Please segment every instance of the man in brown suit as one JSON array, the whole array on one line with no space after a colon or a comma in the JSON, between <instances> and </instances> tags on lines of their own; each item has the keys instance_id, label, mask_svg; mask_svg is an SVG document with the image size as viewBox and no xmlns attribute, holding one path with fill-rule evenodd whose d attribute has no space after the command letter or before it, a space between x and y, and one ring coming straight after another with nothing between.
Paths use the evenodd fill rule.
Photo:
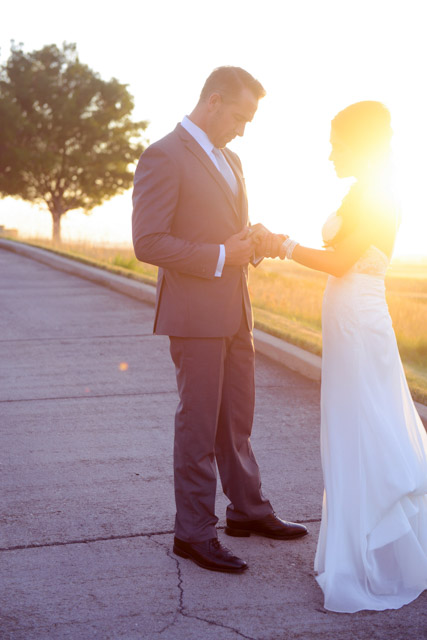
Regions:
<instances>
[{"instance_id":1,"label":"man in brown suit","mask_svg":"<svg viewBox=\"0 0 427 640\"><path fill-rule=\"evenodd\" d=\"M217 464L224 492L229 499L226 533L235 536L248 536L252 533L280 539L294 538L308 533L303 525L283 521L274 514L272 506L262 493L259 469L250 444L254 407L254 351L252 334L253 322L247 282L249 261L256 263L255 254L275 257L284 238L269 233L259 224L249 230L247 198L240 159L225 146L237 135L242 136L247 123L252 121L265 89L248 73L239 67L219 67L208 77L194 110L166 137L148 147L139 160L134 182L133 241L137 259L159 266L154 333L170 336L170 351L176 370L179 401L175 421L174 466L176 510L174 553L192 560L206 569L241 573L248 565L217 541L215 503Z\"/></svg>"}]
</instances>

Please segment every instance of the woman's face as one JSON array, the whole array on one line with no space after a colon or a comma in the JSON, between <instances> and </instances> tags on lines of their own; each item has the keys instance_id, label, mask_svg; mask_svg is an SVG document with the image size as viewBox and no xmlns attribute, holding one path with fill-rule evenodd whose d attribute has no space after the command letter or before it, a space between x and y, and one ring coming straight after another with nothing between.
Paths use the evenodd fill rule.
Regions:
<instances>
[{"instance_id":1,"label":"woman's face","mask_svg":"<svg viewBox=\"0 0 427 640\"><path fill-rule=\"evenodd\" d=\"M333 162L335 171L338 177L341 178L357 176L360 172L360 163L359 163L355 152L337 133L332 126L330 140L332 148L329 160Z\"/></svg>"}]
</instances>

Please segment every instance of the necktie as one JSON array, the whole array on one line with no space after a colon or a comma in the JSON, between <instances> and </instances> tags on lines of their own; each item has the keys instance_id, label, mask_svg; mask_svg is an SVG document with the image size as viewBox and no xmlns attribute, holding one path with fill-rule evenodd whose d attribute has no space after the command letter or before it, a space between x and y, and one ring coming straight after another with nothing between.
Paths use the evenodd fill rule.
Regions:
<instances>
[{"instance_id":1,"label":"necktie","mask_svg":"<svg viewBox=\"0 0 427 640\"><path fill-rule=\"evenodd\" d=\"M222 152L217 148L213 147L213 153L217 161L219 169L222 175L227 182L230 188L234 195L237 195L238 189L237 181L235 176L232 170L228 164Z\"/></svg>"}]
</instances>

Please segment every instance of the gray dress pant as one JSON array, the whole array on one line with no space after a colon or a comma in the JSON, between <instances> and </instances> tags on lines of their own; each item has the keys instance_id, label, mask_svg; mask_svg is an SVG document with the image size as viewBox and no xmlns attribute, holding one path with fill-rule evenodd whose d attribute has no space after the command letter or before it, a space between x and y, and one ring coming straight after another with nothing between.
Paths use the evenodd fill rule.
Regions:
<instances>
[{"instance_id":1,"label":"gray dress pant","mask_svg":"<svg viewBox=\"0 0 427 640\"><path fill-rule=\"evenodd\" d=\"M264 517L273 511L271 504L262 494L260 473L250 442L253 418L255 393L254 376L254 350L252 334L248 329L244 313L241 325L235 336L220 338L188 338L170 337L170 352L176 368L177 385L180 399L175 418L174 471L176 509L175 536L186 542L204 541L216 537L215 497L217 476L216 469L217 464L224 492L230 501L227 510L227 516L235 520L251 520Z\"/></svg>"}]
</instances>

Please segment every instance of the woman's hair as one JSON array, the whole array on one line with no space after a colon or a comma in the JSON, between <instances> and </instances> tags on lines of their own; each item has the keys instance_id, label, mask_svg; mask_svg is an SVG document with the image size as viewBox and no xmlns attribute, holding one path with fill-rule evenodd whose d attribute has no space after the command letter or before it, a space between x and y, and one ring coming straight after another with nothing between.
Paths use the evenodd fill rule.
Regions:
<instances>
[{"instance_id":1,"label":"woman's hair","mask_svg":"<svg viewBox=\"0 0 427 640\"><path fill-rule=\"evenodd\" d=\"M338 113L332 121L331 127L334 132L354 153L359 164L363 171L364 180L353 185L343 200L340 208L337 213L342 217L341 229L330 244L335 244L339 242L352 232L360 223L374 225L379 224L394 211L393 197L390 187L391 141L393 135L390 112L382 103L374 101L363 101L351 105Z\"/></svg>"},{"instance_id":2,"label":"woman's hair","mask_svg":"<svg viewBox=\"0 0 427 640\"><path fill-rule=\"evenodd\" d=\"M384 163L389 158L391 150L390 145L393 133L390 113L383 103L375 101L363 101L351 105L338 113L332 121L331 127L338 137L346 143L355 154L360 162L367 167Z\"/></svg>"},{"instance_id":3,"label":"woman's hair","mask_svg":"<svg viewBox=\"0 0 427 640\"><path fill-rule=\"evenodd\" d=\"M229 66L223 66L215 69L208 77L204 85L200 95L200 101L207 100L211 94L217 92L227 99L232 100L238 97L243 89L246 88L250 90L258 100L265 96L266 92L261 83L245 70L239 67Z\"/></svg>"}]
</instances>

